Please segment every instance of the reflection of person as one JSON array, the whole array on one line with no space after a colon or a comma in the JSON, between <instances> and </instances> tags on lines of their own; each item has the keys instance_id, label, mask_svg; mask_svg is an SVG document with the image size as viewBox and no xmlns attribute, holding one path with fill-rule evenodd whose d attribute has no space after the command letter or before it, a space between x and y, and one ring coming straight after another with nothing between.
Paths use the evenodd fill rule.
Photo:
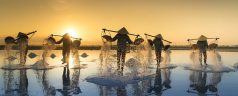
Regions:
<instances>
[{"instance_id":1,"label":"reflection of person","mask_svg":"<svg viewBox=\"0 0 238 96\"><path fill-rule=\"evenodd\" d=\"M125 86L123 87L119 87L115 90L117 91L117 96L127 96L127 92Z\"/></svg>"},{"instance_id":2,"label":"reflection of person","mask_svg":"<svg viewBox=\"0 0 238 96\"><path fill-rule=\"evenodd\" d=\"M70 51L71 44L72 42L69 34L67 33L62 36L64 37L55 43L58 44L59 44L63 42L63 46L62 50L63 60L62 58L63 63L61 64L67 63L68 64L69 63Z\"/></svg>"},{"instance_id":3,"label":"reflection of person","mask_svg":"<svg viewBox=\"0 0 238 96\"><path fill-rule=\"evenodd\" d=\"M125 87L126 86L119 86L116 90L116 92L117 96L127 96L127 91ZM123 72L122 72L118 74L119 76L123 76ZM123 71L123 70L122 69L122 71Z\"/></svg>"},{"instance_id":4,"label":"reflection of person","mask_svg":"<svg viewBox=\"0 0 238 96\"><path fill-rule=\"evenodd\" d=\"M24 64L23 65L25 64L28 51L28 39L29 39L28 35L35 33L37 31L32 31L34 32L27 33L19 32L17 36L16 43L18 44L20 53L20 64Z\"/></svg>"},{"instance_id":5,"label":"reflection of person","mask_svg":"<svg viewBox=\"0 0 238 96\"><path fill-rule=\"evenodd\" d=\"M155 93L155 95L161 96L163 92L164 91L171 88L170 83L172 82L168 79L170 78L163 78L166 80L164 80L162 84L162 82L161 69L159 69L159 65L157 65L156 74L154 81L154 86L150 86L150 87L147 92L150 93L152 93L153 90ZM163 76L166 77L170 77L168 76ZM164 73L163 73L164 75L166 74ZM168 75L167 73L166 75ZM163 88L164 87L166 88Z\"/></svg>"},{"instance_id":6,"label":"reflection of person","mask_svg":"<svg viewBox=\"0 0 238 96\"><path fill-rule=\"evenodd\" d=\"M70 79L70 71L68 67L64 67L62 78L63 80L63 89L57 89L57 91L58 91L64 96L71 96L71 94L77 95L77 94L81 93L81 91L80 87L78 87L79 76L80 72L79 74L80 71L78 70L74 72L72 79L72 82Z\"/></svg>"},{"instance_id":7,"label":"reflection of person","mask_svg":"<svg viewBox=\"0 0 238 96\"><path fill-rule=\"evenodd\" d=\"M190 79L191 83L190 86L192 89L193 90L198 92L198 94L203 95L201 94L206 94L206 93L208 89L208 87L206 85L207 73L206 72L202 72L192 71L191 76L190 74ZM189 91L188 92L194 93L196 92Z\"/></svg>"},{"instance_id":8,"label":"reflection of person","mask_svg":"<svg viewBox=\"0 0 238 96\"><path fill-rule=\"evenodd\" d=\"M161 71L157 66L156 74L154 82L154 89L153 90L155 91L156 95L162 95L163 88L162 83Z\"/></svg>"},{"instance_id":9,"label":"reflection of person","mask_svg":"<svg viewBox=\"0 0 238 96\"><path fill-rule=\"evenodd\" d=\"M73 75L72 76L71 85L71 89L73 89L73 94L76 94L74 95L82 93L80 88L79 85L79 79L80 73L80 69L74 69Z\"/></svg>"},{"instance_id":10,"label":"reflection of person","mask_svg":"<svg viewBox=\"0 0 238 96\"><path fill-rule=\"evenodd\" d=\"M27 74L26 70L20 70L20 79L19 92L20 96L28 96L28 81Z\"/></svg>"},{"instance_id":11,"label":"reflection of person","mask_svg":"<svg viewBox=\"0 0 238 96\"><path fill-rule=\"evenodd\" d=\"M213 92L217 92L218 91L217 86L221 81L221 79L222 73L212 73L212 78L211 76L210 82L208 86L209 91Z\"/></svg>"},{"instance_id":12,"label":"reflection of person","mask_svg":"<svg viewBox=\"0 0 238 96\"><path fill-rule=\"evenodd\" d=\"M115 37L113 37L111 41L113 41L117 40L117 62L118 70L119 70L121 69L122 71L124 66L126 54L127 49L126 51L127 47L127 43L132 44L132 42L128 35L127 36L128 32L126 29L126 28L123 27L123 28L119 30Z\"/></svg>"},{"instance_id":13,"label":"reflection of person","mask_svg":"<svg viewBox=\"0 0 238 96\"><path fill-rule=\"evenodd\" d=\"M207 51L206 51L208 47L207 37L206 37L203 35L201 35L198 39L197 43L199 50L199 59L201 66L202 64L202 54L204 58L204 64L207 65L207 61L206 63L207 59Z\"/></svg>"},{"instance_id":14,"label":"reflection of person","mask_svg":"<svg viewBox=\"0 0 238 96\"><path fill-rule=\"evenodd\" d=\"M160 34L156 35L156 36L153 41L152 46L154 45L155 49L156 58L157 64L160 64L161 60L161 54L162 50L164 47L164 45L162 39L163 39L161 34Z\"/></svg>"},{"instance_id":15,"label":"reflection of person","mask_svg":"<svg viewBox=\"0 0 238 96\"><path fill-rule=\"evenodd\" d=\"M171 88L171 84L170 86L171 82L170 77L171 73L170 69L161 69L163 76L164 80L163 81L163 85L166 89L170 89Z\"/></svg>"},{"instance_id":16,"label":"reflection of person","mask_svg":"<svg viewBox=\"0 0 238 96\"><path fill-rule=\"evenodd\" d=\"M43 93L44 91L46 95L49 96L55 96L56 94L56 92L55 87L51 86L49 83L47 76L47 70L43 70L42 79L42 84L44 89ZM37 71L37 73L38 73L38 72Z\"/></svg>"},{"instance_id":17,"label":"reflection of person","mask_svg":"<svg viewBox=\"0 0 238 96\"><path fill-rule=\"evenodd\" d=\"M221 81L221 79L222 73L212 73L209 84L206 85L207 74L206 72L190 71L192 72L190 76L190 82L191 80L190 88L192 88L192 90L189 90L186 92L190 93L194 93L200 95L198 96L202 95L202 96L204 95L208 95L207 93L208 89L210 92L217 92L218 88L217 90L217 86ZM217 96L219 95L216 93L209 93L209 95L214 95ZM195 92L196 91L198 92Z\"/></svg>"},{"instance_id":18,"label":"reflection of person","mask_svg":"<svg viewBox=\"0 0 238 96\"><path fill-rule=\"evenodd\" d=\"M70 92L70 72L68 67L64 67L62 78L63 80L63 90L61 89L56 89L60 92L62 92L60 93L64 96L68 96L70 94L69 90Z\"/></svg>"}]
</instances>

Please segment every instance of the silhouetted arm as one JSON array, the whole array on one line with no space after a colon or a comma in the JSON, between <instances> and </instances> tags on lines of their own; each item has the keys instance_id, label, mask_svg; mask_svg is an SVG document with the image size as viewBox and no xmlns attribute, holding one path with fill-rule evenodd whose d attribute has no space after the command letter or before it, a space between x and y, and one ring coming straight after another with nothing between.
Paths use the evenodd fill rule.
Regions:
<instances>
[{"instance_id":1,"label":"silhouetted arm","mask_svg":"<svg viewBox=\"0 0 238 96\"><path fill-rule=\"evenodd\" d=\"M207 49L208 47L208 42L206 40L205 44L206 43L205 45Z\"/></svg>"},{"instance_id":2,"label":"silhouetted arm","mask_svg":"<svg viewBox=\"0 0 238 96\"><path fill-rule=\"evenodd\" d=\"M153 39L151 47L152 46L155 44L156 40L154 39Z\"/></svg>"},{"instance_id":3,"label":"silhouetted arm","mask_svg":"<svg viewBox=\"0 0 238 96\"><path fill-rule=\"evenodd\" d=\"M164 44L162 40L160 41L161 43L161 45L164 49Z\"/></svg>"},{"instance_id":4,"label":"silhouetted arm","mask_svg":"<svg viewBox=\"0 0 238 96\"><path fill-rule=\"evenodd\" d=\"M38 31L32 31L34 32L30 32L25 35L28 35L32 34Z\"/></svg>"},{"instance_id":5,"label":"silhouetted arm","mask_svg":"<svg viewBox=\"0 0 238 96\"><path fill-rule=\"evenodd\" d=\"M60 39L60 40L55 43L58 44L59 44L63 42L63 38Z\"/></svg>"},{"instance_id":6,"label":"silhouetted arm","mask_svg":"<svg viewBox=\"0 0 238 96\"><path fill-rule=\"evenodd\" d=\"M130 40L129 36L127 36L127 41L130 45L131 44L133 43L131 39Z\"/></svg>"},{"instance_id":7,"label":"silhouetted arm","mask_svg":"<svg viewBox=\"0 0 238 96\"><path fill-rule=\"evenodd\" d=\"M115 34L117 35L112 38L111 42L115 41L119 38L119 34Z\"/></svg>"}]
</instances>

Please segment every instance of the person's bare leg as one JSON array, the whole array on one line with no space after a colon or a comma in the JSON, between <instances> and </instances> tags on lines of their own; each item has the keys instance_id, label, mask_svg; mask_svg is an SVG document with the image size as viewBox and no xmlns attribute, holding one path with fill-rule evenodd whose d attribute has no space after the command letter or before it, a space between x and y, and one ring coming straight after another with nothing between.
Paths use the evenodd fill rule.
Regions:
<instances>
[{"instance_id":1,"label":"person's bare leg","mask_svg":"<svg viewBox=\"0 0 238 96\"><path fill-rule=\"evenodd\" d=\"M202 51L200 49L199 56L199 60L201 67L202 65Z\"/></svg>"},{"instance_id":2,"label":"person's bare leg","mask_svg":"<svg viewBox=\"0 0 238 96\"><path fill-rule=\"evenodd\" d=\"M117 70L120 70L120 64L121 56L121 52L118 48L117 53Z\"/></svg>"},{"instance_id":3,"label":"person's bare leg","mask_svg":"<svg viewBox=\"0 0 238 96\"><path fill-rule=\"evenodd\" d=\"M62 64L66 63L66 50L64 48L62 54L63 55Z\"/></svg>"},{"instance_id":4,"label":"person's bare leg","mask_svg":"<svg viewBox=\"0 0 238 96\"><path fill-rule=\"evenodd\" d=\"M26 62L28 50L28 46L27 44L25 51L24 55L25 53L24 58L24 65Z\"/></svg>"},{"instance_id":5,"label":"person's bare leg","mask_svg":"<svg viewBox=\"0 0 238 96\"><path fill-rule=\"evenodd\" d=\"M69 64L70 52L70 50L68 48L66 55L66 61L68 67Z\"/></svg>"},{"instance_id":6,"label":"person's bare leg","mask_svg":"<svg viewBox=\"0 0 238 96\"><path fill-rule=\"evenodd\" d=\"M204 64L207 65L207 52L205 52L207 51L203 52L204 58Z\"/></svg>"},{"instance_id":7,"label":"person's bare leg","mask_svg":"<svg viewBox=\"0 0 238 96\"><path fill-rule=\"evenodd\" d=\"M159 59L159 65L161 62L161 51L160 49L158 53Z\"/></svg>"},{"instance_id":8,"label":"person's bare leg","mask_svg":"<svg viewBox=\"0 0 238 96\"><path fill-rule=\"evenodd\" d=\"M125 62L126 54L126 50L123 50L122 53L122 58L121 56L122 60L121 59L122 62L121 69L123 72Z\"/></svg>"},{"instance_id":9,"label":"person's bare leg","mask_svg":"<svg viewBox=\"0 0 238 96\"><path fill-rule=\"evenodd\" d=\"M156 50L155 52L157 65L159 65L159 52Z\"/></svg>"}]
</instances>

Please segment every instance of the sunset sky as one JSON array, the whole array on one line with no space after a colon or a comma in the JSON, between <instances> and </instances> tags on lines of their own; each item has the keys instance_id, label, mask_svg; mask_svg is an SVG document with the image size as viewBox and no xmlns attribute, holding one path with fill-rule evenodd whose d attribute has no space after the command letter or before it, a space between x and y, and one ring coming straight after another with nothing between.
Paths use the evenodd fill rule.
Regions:
<instances>
[{"instance_id":1,"label":"sunset sky","mask_svg":"<svg viewBox=\"0 0 238 96\"><path fill-rule=\"evenodd\" d=\"M4 44L3 39L7 36L16 36L18 32L29 32L34 30L38 31L30 41L30 44L34 45L38 45L42 43L43 39L52 34L62 34L68 31L75 31L79 37L83 38L83 45L101 45L101 36L102 28L105 28L113 30L118 30L122 27L126 27L130 33L141 34L148 33L154 35L161 33L165 39L173 42L173 44L180 45L184 45L188 44L186 40L189 38L196 38L203 34L209 37L220 37L219 43L223 45L238 45L238 0L0 0L0 45Z\"/></svg>"}]
</instances>

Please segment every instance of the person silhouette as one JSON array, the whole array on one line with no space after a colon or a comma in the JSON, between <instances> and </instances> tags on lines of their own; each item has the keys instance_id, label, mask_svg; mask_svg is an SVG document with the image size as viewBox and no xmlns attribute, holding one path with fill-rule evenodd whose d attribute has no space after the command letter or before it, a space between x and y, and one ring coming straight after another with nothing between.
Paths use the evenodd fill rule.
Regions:
<instances>
[{"instance_id":1,"label":"person silhouette","mask_svg":"<svg viewBox=\"0 0 238 96\"><path fill-rule=\"evenodd\" d=\"M133 43L131 39L130 39L128 35L129 33L126 29L125 27L124 27L120 29L117 34L113 37L111 41L112 41L112 42L117 40L117 70L123 70L124 66L125 60L127 49L127 44L131 44Z\"/></svg>"},{"instance_id":2,"label":"person silhouette","mask_svg":"<svg viewBox=\"0 0 238 96\"><path fill-rule=\"evenodd\" d=\"M17 43L19 48L20 54L20 64L23 65L26 63L26 59L28 51L28 43L29 37L27 36L33 34L38 31L34 31L32 32L27 33L19 32L16 39L16 45Z\"/></svg>"},{"instance_id":3,"label":"person silhouette","mask_svg":"<svg viewBox=\"0 0 238 96\"><path fill-rule=\"evenodd\" d=\"M207 61L206 63L207 59L207 52L208 44L207 37L206 37L203 35L201 35L198 39L197 43L199 50L199 59L201 66L202 64L202 54L204 58L204 64L207 65Z\"/></svg>"},{"instance_id":4,"label":"person silhouette","mask_svg":"<svg viewBox=\"0 0 238 96\"><path fill-rule=\"evenodd\" d=\"M163 39L161 34L157 34L159 35L156 35L153 41L152 46L154 45L155 49L156 59L158 66L160 64L161 60L161 56L162 50L164 47L164 45L162 39Z\"/></svg>"},{"instance_id":5,"label":"person silhouette","mask_svg":"<svg viewBox=\"0 0 238 96\"><path fill-rule=\"evenodd\" d=\"M67 34L64 34L62 38L58 41L57 40L56 44L61 44L63 41L62 55L63 55L62 64L67 63L67 66L69 64L70 50L72 43L71 37L70 37L69 33L65 33Z\"/></svg>"}]
</instances>

